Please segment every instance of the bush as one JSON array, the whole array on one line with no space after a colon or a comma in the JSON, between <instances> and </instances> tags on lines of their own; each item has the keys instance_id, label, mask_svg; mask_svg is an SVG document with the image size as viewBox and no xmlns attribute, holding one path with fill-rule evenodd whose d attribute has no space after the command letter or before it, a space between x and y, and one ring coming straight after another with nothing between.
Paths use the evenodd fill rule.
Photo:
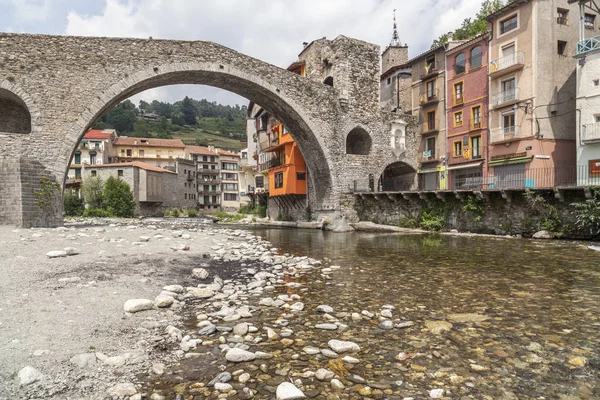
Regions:
<instances>
[{"instance_id":1,"label":"bush","mask_svg":"<svg viewBox=\"0 0 600 400\"><path fill-rule=\"evenodd\" d=\"M446 226L446 221L445 214L442 209L438 208L426 208L421 212L419 220L419 224L421 228L426 230L433 231L439 231L443 230Z\"/></svg>"},{"instance_id":2,"label":"bush","mask_svg":"<svg viewBox=\"0 0 600 400\"><path fill-rule=\"evenodd\" d=\"M188 211L187 209L187 216L191 218L193 218L197 216L198 214L197 210L193 209L189 209Z\"/></svg>"},{"instance_id":3,"label":"bush","mask_svg":"<svg viewBox=\"0 0 600 400\"><path fill-rule=\"evenodd\" d=\"M90 177L82 182L81 187L85 202L91 208L102 208L103 204L103 200L104 182L98 177Z\"/></svg>"},{"instance_id":4,"label":"bush","mask_svg":"<svg viewBox=\"0 0 600 400\"><path fill-rule=\"evenodd\" d=\"M64 204L64 211L67 216L82 216L85 210L84 202L73 190L69 190L64 192L63 202Z\"/></svg>"},{"instance_id":5,"label":"bush","mask_svg":"<svg viewBox=\"0 0 600 400\"><path fill-rule=\"evenodd\" d=\"M267 207L264 205L259 205L257 208L257 215L261 218L266 218L267 214Z\"/></svg>"},{"instance_id":6,"label":"bush","mask_svg":"<svg viewBox=\"0 0 600 400\"><path fill-rule=\"evenodd\" d=\"M600 236L600 187L589 187L592 194L591 199L589 199L584 202L574 204L575 209L576 223L577 227L584 230L588 230L594 236Z\"/></svg>"},{"instance_id":7,"label":"bush","mask_svg":"<svg viewBox=\"0 0 600 400\"><path fill-rule=\"evenodd\" d=\"M128 184L121 179L109 177L104 186L103 200L103 204L108 213L117 217L126 218L133 217L133 212L135 205L133 198L133 194Z\"/></svg>"},{"instance_id":8,"label":"bush","mask_svg":"<svg viewBox=\"0 0 600 400\"><path fill-rule=\"evenodd\" d=\"M243 214L257 215L257 208L253 208L251 204L246 204L248 205L241 206L238 211L238 213Z\"/></svg>"},{"instance_id":9,"label":"bush","mask_svg":"<svg viewBox=\"0 0 600 400\"><path fill-rule=\"evenodd\" d=\"M220 220L222 220L228 222L235 222L245 218L245 216L241 214L231 214L226 212L220 211L215 213L212 215Z\"/></svg>"},{"instance_id":10,"label":"bush","mask_svg":"<svg viewBox=\"0 0 600 400\"><path fill-rule=\"evenodd\" d=\"M112 216L108 211L98 208L87 208L83 213L83 217L112 217Z\"/></svg>"}]
</instances>

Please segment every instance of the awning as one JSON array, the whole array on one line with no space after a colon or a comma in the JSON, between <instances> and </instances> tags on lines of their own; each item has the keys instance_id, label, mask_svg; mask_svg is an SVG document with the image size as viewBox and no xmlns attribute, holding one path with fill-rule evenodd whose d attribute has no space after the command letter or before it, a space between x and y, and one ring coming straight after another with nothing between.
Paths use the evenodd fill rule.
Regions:
<instances>
[{"instance_id":1,"label":"awning","mask_svg":"<svg viewBox=\"0 0 600 400\"><path fill-rule=\"evenodd\" d=\"M453 170L471 168L479 167L483 164L482 160L481 162L474 163L470 163L457 165L452 165L448 166L447 170Z\"/></svg>"},{"instance_id":2,"label":"awning","mask_svg":"<svg viewBox=\"0 0 600 400\"><path fill-rule=\"evenodd\" d=\"M533 156L527 156L523 157L518 157L514 158L506 159L491 161L488 164L488 166L500 166L518 164L531 162L533 160Z\"/></svg>"},{"instance_id":3,"label":"awning","mask_svg":"<svg viewBox=\"0 0 600 400\"><path fill-rule=\"evenodd\" d=\"M438 172L437 168L432 168L434 169L426 169L420 170L417 172L421 174L430 173L436 173Z\"/></svg>"}]
</instances>

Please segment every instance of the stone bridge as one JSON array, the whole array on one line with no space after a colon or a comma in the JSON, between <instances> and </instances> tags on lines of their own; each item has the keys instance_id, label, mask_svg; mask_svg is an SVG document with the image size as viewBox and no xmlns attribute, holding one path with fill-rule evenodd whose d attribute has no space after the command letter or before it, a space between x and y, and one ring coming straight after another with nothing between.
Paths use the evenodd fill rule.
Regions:
<instances>
[{"instance_id":1,"label":"stone bridge","mask_svg":"<svg viewBox=\"0 0 600 400\"><path fill-rule=\"evenodd\" d=\"M102 114L126 98L150 88L176 84L204 84L232 91L259 104L284 122L289 127L309 167L309 197L316 215L336 215L340 208L340 194L348 190L354 180L378 173L393 159L387 135L384 131L379 102L379 46L342 36L333 40L319 39L307 46L298 57L306 64L307 76L303 77L211 42L118 38L75 37L0 33L0 223L27 227L61 225L63 219L62 194L70 160L81 137Z\"/></svg>"}]
</instances>

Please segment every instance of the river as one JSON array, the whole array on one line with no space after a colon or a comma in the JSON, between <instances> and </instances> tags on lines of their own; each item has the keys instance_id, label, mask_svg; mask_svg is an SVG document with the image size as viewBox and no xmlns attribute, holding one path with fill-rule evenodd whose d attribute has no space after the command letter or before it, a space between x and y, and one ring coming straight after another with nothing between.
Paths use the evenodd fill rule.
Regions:
<instances>
[{"instance_id":1,"label":"river","mask_svg":"<svg viewBox=\"0 0 600 400\"><path fill-rule=\"evenodd\" d=\"M251 365L252 382L248 385L255 390L258 398L273 398L273 389L282 381L301 379L308 397L329 398L427 399L441 395L454 399L550 399L572 400L600 398L600 255L583 245L569 242L541 242L521 239L352 233L345 234L293 229L252 229L253 233L269 241L282 252L322 259L325 266L340 266L330 272L315 271L295 278L302 288L281 287L274 294L300 294L307 310L288 324L297 343L289 346L273 345L266 349L279 355L273 360L267 360L262 372ZM303 353L303 346L326 348L329 339L350 340L360 345L359 364L353 365L324 357L315 359ZM299 377L303 371L328 368L341 377L345 388L334 392L330 386ZM329 305L335 310L331 315L349 325L345 332L332 332L313 329L314 325L323 322L323 315L314 311L318 305ZM271 326L280 313L264 312L253 324ZM379 325L383 309L391 311L394 329L382 329ZM225 365L221 368L232 372L240 366ZM352 313L363 313L360 320L351 318Z\"/></svg>"}]
</instances>

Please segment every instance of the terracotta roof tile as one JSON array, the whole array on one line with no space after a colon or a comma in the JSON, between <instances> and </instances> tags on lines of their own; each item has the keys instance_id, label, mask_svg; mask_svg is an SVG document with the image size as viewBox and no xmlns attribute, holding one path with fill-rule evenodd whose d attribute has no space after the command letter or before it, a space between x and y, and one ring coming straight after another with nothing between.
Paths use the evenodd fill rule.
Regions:
<instances>
[{"instance_id":1,"label":"terracotta roof tile","mask_svg":"<svg viewBox=\"0 0 600 400\"><path fill-rule=\"evenodd\" d=\"M116 146L137 146L158 147L185 148L185 144L181 140L177 139L160 139L150 138L128 137L117 137L113 144Z\"/></svg>"},{"instance_id":2,"label":"terracotta roof tile","mask_svg":"<svg viewBox=\"0 0 600 400\"><path fill-rule=\"evenodd\" d=\"M104 133L103 130L96 129L92 129L85 133L83 137L85 139L108 139L111 137L111 133Z\"/></svg>"},{"instance_id":3,"label":"terracotta roof tile","mask_svg":"<svg viewBox=\"0 0 600 400\"><path fill-rule=\"evenodd\" d=\"M96 165L86 167L86 169L108 168L115 167L135 167L146 170L151 171L163 173L167 173L176 174L175 172L159 167L142 162L137 161L133 162L116 163L106 164L94 164Z\"/></svg>"},{"instance_id":4,"label":"terracotta roof tile","mask_svg":"<svg viewBox=\"0 0 600 400\"><path fill-rule=\"evenodd\" d=\"M216 152L212 151L207 147L203 146L185 146L185 152L186 156L191 155L189 154L204 155L218 155Z\"/></svg>"}]
</instances>

